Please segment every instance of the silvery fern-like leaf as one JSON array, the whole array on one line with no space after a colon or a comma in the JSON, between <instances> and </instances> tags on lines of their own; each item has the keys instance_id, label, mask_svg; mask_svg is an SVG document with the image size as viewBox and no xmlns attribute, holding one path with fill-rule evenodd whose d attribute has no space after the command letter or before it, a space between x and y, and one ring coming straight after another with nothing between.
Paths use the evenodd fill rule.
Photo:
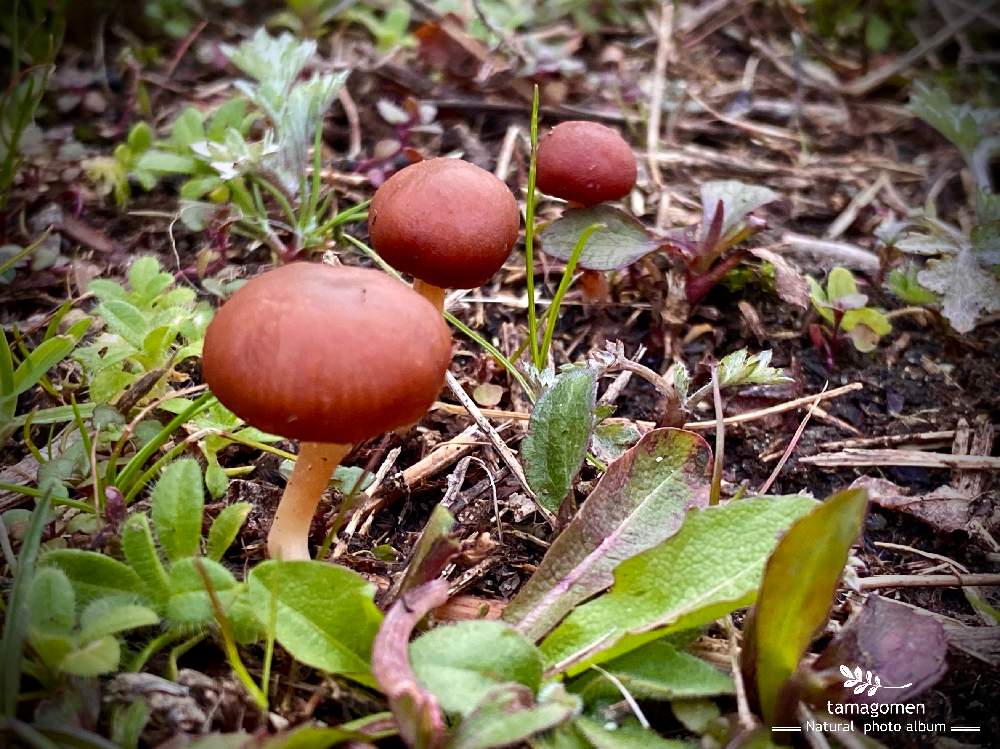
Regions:
<instances>
[{"instance_id":1,"label":"silvery fern-like leaf","mask_svg":"<svg viewBox=\"0 0 1000 749\"><path fill-rule=\"evenodd\" d=\"M310 59L316 52L317 46L314 40L301 40L286 32L274 38L262 27L253 36L236 47L223 44L222 51L234 65L258 83L257 89L261 97L273 103L280 103L280 98L290 90Z\"/></svg>"}]
</instances>

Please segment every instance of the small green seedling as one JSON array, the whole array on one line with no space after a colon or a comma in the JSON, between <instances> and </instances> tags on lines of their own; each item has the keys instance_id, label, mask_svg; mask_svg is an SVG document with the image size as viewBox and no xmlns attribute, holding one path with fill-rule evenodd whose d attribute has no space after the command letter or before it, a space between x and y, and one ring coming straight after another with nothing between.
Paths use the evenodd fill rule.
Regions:
<instances>
[{"instance_id":1,"label":"small green seedling","mask_svg":"<svg viewBox=\"0 0 1000 749\"><path fill-rule=\"evenodd\" d=\"M875 349L880 338L891 332L892 325L881 310L867 306L868 296L859 292L856 280L849 270L836 266L830 271L825 290L813 277L808 277L813 306L824 323L810 325L809 332L814 346L825 353L828 365L832 367L834 357L845 334L859 352L867 353Z\"/></svg>"}]
</instances>

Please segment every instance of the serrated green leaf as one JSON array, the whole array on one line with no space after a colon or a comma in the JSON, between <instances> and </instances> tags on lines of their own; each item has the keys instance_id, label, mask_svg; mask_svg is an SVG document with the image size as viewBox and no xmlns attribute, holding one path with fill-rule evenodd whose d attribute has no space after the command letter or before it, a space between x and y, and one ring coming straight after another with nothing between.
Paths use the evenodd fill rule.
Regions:
<instances>
[{"instance_id":1,"label":"serrated green leaf","mask_svg":"<svg viewBox=\"0 0 1000 749\"><path fill-rule=\"evenodd\" d=\"M28 627L32 632L49 636L69 635L75 625L75 595L69 578L58 568L51 567L38 570L32 581L28 596Z\"/></svg>"},{"instance_id":2,"label":"serrated green leaf","mask_svg":"<svg viewBox=\"0 0 1000 749\"><path fill-rule=\"evenodd\" d=\"M122 547L125 558L128 564L142 580L151 599L161 610L165 605L169 595L169 584L168 577L157 551L147 516L143 514L132 514L125 522L122 534Z\"/></svg>"},{"instance_id":3,"label":"serrated green leaf","mask_svg":"<svg viewBox=\"0 0 1000 749\"><path fill-rule=\"evenodd\" d=\"M996 119L996 113L989 110L976 109L966 103L956 105L943 88L931 88L922 83L916 83L908 107L918 116L934 128L958 148L966 159L970 158L977 145L987 134L986 129L990 121Z\"/></svg>"},{"instance_id":4,"label":"serrated green leaf","mask_svg":"<svg viewBox=\"0 0 1000 749\"><path fill-rule=\"evenodd\" d=\"M663 543L620 564L615 570L615 584L609 592L575 609L540 645L548 667L574 675L590 664L609 660L670 632L700 626L754 601L765 561L776 544L778 535L817 504L813 499L800 496L750 498L702 510L691 511L678 532Z\"/></svg>"},{"instance_id":5,"label":"serrated green leaf","mask_svg":"<svg viewBox=\"0 0 1000 749\"><path fill-rule=\"evenodd\" d=\"M159 616L150 608L134 604L125 604L113 599L99 599L88 605L81 614L80 625L80 643L87 643L96 639L143 627L155 625L159 622Z\"/></svg>"},{"instance_id":6,"label":"serrated green leaf","mask_svg":"<svg viewBox=\"0 0 1000 749\"><path fill-rule=\"evenodd\" d=\"M410 659L414 672L423 685L433 693L445 712L467 714L494 688L502 684L514 682L527 686L533 695L540 686L542 674L542 659L536 647L511 627L496 621L468 621L450 625L436 627L418 638L410 645Z\"/></svg>"},{"instance_id":7,"label":"serrated green leaf","mask_svg":"<svg viewBox=\"0 0 1000 749\"><path fill-rule=\"evenodd\" d=\"M528 432L522 443L521 451L528 483L537 496L539 503L551 512L556 512L569 491L586 455L594 422L593 412L596 400L596 375L592 369L574 368L558 375L552 387L543 392L535 404L530 418Z\"/></svg>"},{"instance_id":8,"label":"serrated green leaf","mask_svg":"<svg viewBox=\"0 0 1000 749\"><path fill-rule=\"evenodd\" d=\"M236 595L239 584L228 570L219 563L209 559L187 557L180 559L171 566L169 574L170 597L167 608L167 616L173 623L195 623L212 621L215 617L210 597L199 567L203 569L213 590L219 598L224 608Z\"/></svg>"},{"instance_id":9,"label":"serrated green leaf","mask_svg":"<svg viewBox=\"0 0 1000 749\"><path fill-rule=\"evenodd\" d=\"M381 613L373 602L374 586L359 575L345 568L316 561L267 561L254 568L248 577L251 594L258 603L257 611L262 623L267 627L272 595L277 597L277 620L276 639L293 657L305 664L332 673L340 673L369 686L375 686L369 664L372 644L382 618Z\"/></svg>"},{"instance_id":10,"label":"serrated green leaf","mask_svg":"<svg viewBox=\"0 0 1000 749\"><path fill-rule=\"evenodd\" d=\"M674 429L660 429L648 433L620 459L611 464L575 517L553 543L535 573L504 611L504 617L533 641L542 637L578 604L611 585L614 580L613 572L619 563L653 547L673 534L681 526L688 508L708 506L711 452L703 438L693 433Z\"/></svg>"},{"instance_id":11,"label":"serrated green leaf","mask_svg":"<svg viewBox=\"0 0 1000 749\"><path fill-rule=\"evenodd\" d=\"M109 330L124 339L136 349L141 349L149 328L146 316L137 308L127 301L112 299L99 305L96 310L97 314L104 320Z\"/></svg>"},{"instance_id":12,"label":"serrated green leaf","mask_svg":"<svg viewBox=\"0 0 1000 749\"><path fill-rule=\"evenodd\" d=\"M92 677L111 672L118 668L120 657L120 646L118 640L114 637L109 635L89 642L69 652L63 657L58 666L59 670L72 675L84 677Z\"/></svg>"},{"instance_id":13,"label":"serrated green leaf","mask_svg":"<svg viewBox=\"0 0 1000 749\"><path fill-rule=\"evenodd\" d=\"M157 537L168 559L175 562L180 559L194 556L199 552L204 501L204 491L200 465L193 459L187 458L173 462L167 466L153 490L151 499L152 517Z\"/></svg>"},{"instance_id":14,"label":"serrated green leaf","mask_svg":"<svg viewBox=\"0 0 1000 749\"><path fill-rule=\"evenodd\" d=\"M100 553L75 549L61 549L48 552L39 560L42 567L54 566L63 571L70 580L77 595L78 603L85 605L95 599L111 596L123 596L138 601L145 600L146 590L142 580L130 567L112 558Z\"/></svg>"},{"instance_id":15,"label":"serrated green leaf","mask_svg":"<svg viewBox=\"0 0 1000 749\"><path fill-rule=\"evenodd\" d=\"M228 506L222 510L213 522L208 535L206 547L206 557L218 561L236 538L252 507L249 502L239 502Z\"/></svg>"},{"instance_id":16,"label":"serrated green leaf","mask_svg":"<svg viewBox=\"0 0 1000 749\"><path fill-rule=\"evenodd\" d=\"M635 699L671 700L681 698L709 697L734 693L733 679L708 663L664 640L656 640L602 665L603 669L617 678ZM616 702L622 696L618 687L603 674L595 671L588 671L570 684L570 689L589 703L597 699L609 699Z\"/></svg>"},{"instance_id":17,"label":"serrated green leaf","mask_svg":"<svg viewBox=\"0 0 1000 749\"><path fill-rule=\"evenodd\" d=\"M754 612L750 638L744 651L745 668L756 675L757 692L764 718L772 725L781 724L774 721L795 720L795 705L779 705L779 695L787 679L793 674L816 632L825 624L837 585L845 567L850 549L860 535L867 505L867 494L864 490L854 489L837 493L793 523L778 544L767 563Z\"/></svg>"},{"instance_id":18,"label":"serrated green leaf","mask_svg":"<svg viewBox=\"0 0 1000 749\"><path fill-rule=\"evenodd\" d=\"M594 224L603 224L605 228L590 237L579 258L578 265L589 270L604 271L623 268L657 249L659 243L649 235L641 223L619 209L604 204L591 207L566 210L562 216L543 229L538 235L542 250L549 256L565 261L569 260L576 244L584 230Z\"/></svg>"},{"instance_id":19,"label":"serrated green leaf","mask_svg":"<svg viewBox=\"0 0 1000 749\"><path fill-rule=\"evenodd\" d=\"M163 272L157 259L151 256L140 256L134 260L129 269L128 274L129 284L133 295L139 300L151 300L170 285L173 280L170 274Z\"/></svg>"}]
</instances>

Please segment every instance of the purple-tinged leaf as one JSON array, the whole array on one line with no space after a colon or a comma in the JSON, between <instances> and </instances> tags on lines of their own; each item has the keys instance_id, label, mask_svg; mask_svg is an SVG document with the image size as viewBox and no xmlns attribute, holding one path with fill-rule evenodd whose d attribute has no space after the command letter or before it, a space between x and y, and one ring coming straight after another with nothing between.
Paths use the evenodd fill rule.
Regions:
<instances>
[{"instance_id":1,"label":"purple-tinged leaf","mask_svg":"<svg viewBox=\"0 0 1000 749\"><path fill-rule=\"evenodd\" d=\"M836 588L845 566L850 549L860 534L867 506L867 494L861 490L847 490L834 495L794 523L778 544L768 561L741 658L747 684L756 687L756 696L763 718L771 725L787 725L795 720L795 705L786 686L798 669L799 663L815 634L826 622ZM866 681L855 688L861 693L870 685ZM861 682L860 668L855 675Z\"/></svg>"},{"instance_id":2,"label":"purple-tinged leaf","mask_svg":"<svg viewBox=\"0 0 1000 749\"><path fill-rule=\"evenodd\" d=\"M387 612L373 644L371 670L378 684L387 697L401 736L407 744L415 749L436 749L444 744L446 728L442 710L435 696L421 685L413 671L409 658L409 641L411 633L423 617L433 609L444 604L448 598L448 582L442 579L426 583L404 594Z\"/></svg>"},{"instance_id":3,"label":"purple-tinged leaf","mask_svg":"<svg viewBox=\"0 0 1000 749\"><path fill-rule=\"evenodd\" d=\"M695 433L674 429L660 429L648 433L638 443L610 466L578 513L550 548L536 572L504 612L504 618L530 639L537 640L546 634L577 604L610 586L614 582L613 571L619 563L655 546L674 534L680 526L689 508L707 506L710 480L711 452L706 442Z\"/></svg>"},{"instance_id":4,"label":"purple-tinged leaf","mask_svg":"<svg viewBox=\"0 0 1000 749\"><path fill-rule=\"evenodd\" d=\"M641 222L621 210L605 205L598 205L592 207L566 210L562 217L549 224L539 235L542 250L549 256L565 261L569 259L582 232L595 223L603 224L605 228L591 236L583 249L578 261L579 268L604 272L625 267L657 249L662 244L651 236Z\"/></svg>"},{"instance_id":5,"label":"purple-tinged leaf","mask_svg":"<svg viewBox=\"0 0 1000 749\"><path fill-rule=\"evenodd\" d=\"M935 684L946 672L947 639L943 626L928 612L872 594L868 597L859 613L852 617L836 637L812 664L809 676L802 682L814 685L804 697L811 704L822 707L829 701L863 703L894 703L910 701ZM852 695L836 676L838 666L860 663L871 670L873 684L862 684L863 688L872 686L878 697L870 691L862 697L859 691ZM858 664L855 673L860 674L862 669Z\"/></svg>"},{"instance_id":6,"label":"purple-tinged leaf","mask_svg":"<svg viewBox=\"0 0 1000 749\"><path fill-rule=\"evenodd\" d=\"M701 188L701 201L703 213L702 222L702 242L705 247L704 239L714 233L711 228L716 221L721 221L721 227L718 231L718 238L726 239L743 221L749 213L779 198L778 194L766 187L745 184L737 181L724 180L705 182ZM721 212L723 218L717 218Z\"/></svg>"},{"instance_id":7,"label":"purple-tinged leaf","mask_svg":"<svg viewBox=\"0 0 1000 749\"><path fill-rule=\"evenodd\" d=\"M445 568L460 552L460 543L452 531L455 521L451 513L442 503L435 507L416 544L404 574L399 579L398 588L393 590L387 599L391 601L396 599L400 593L409 590L438 577Z\"/></svg>"}]
</instances>

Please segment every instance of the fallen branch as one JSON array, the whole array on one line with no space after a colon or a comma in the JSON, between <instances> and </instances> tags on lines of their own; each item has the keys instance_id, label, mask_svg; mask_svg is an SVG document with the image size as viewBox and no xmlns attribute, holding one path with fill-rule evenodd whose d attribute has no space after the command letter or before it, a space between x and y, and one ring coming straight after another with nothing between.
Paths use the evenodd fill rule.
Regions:
<instances>
[{"instance_id":1,"label":"fallen branch","mask_svg":"<svg viewBox=\"0 0 1000 749\"><path fill-rule=\"evenodd\" d=\"M973 455L956 455L908 449L849 449L834 453L827 453L800 458L798 462L824 467L896 466L974 470L991 470L1000 469L1000 457Z\"/></svg>"},{"instance_id":2,"label":"fallen branch","mask_svg":"<svg viewBox=\"0 0 1000 749\"><path fill-rule=\"evenodd\" d=\"M975 587L996 586L1000 585L1000 574L979 573L975 574L907 575L883 575L861 578L858 582L860 591L904 587L908 588L927 587Z\"/></svg>"}]
</instances>

